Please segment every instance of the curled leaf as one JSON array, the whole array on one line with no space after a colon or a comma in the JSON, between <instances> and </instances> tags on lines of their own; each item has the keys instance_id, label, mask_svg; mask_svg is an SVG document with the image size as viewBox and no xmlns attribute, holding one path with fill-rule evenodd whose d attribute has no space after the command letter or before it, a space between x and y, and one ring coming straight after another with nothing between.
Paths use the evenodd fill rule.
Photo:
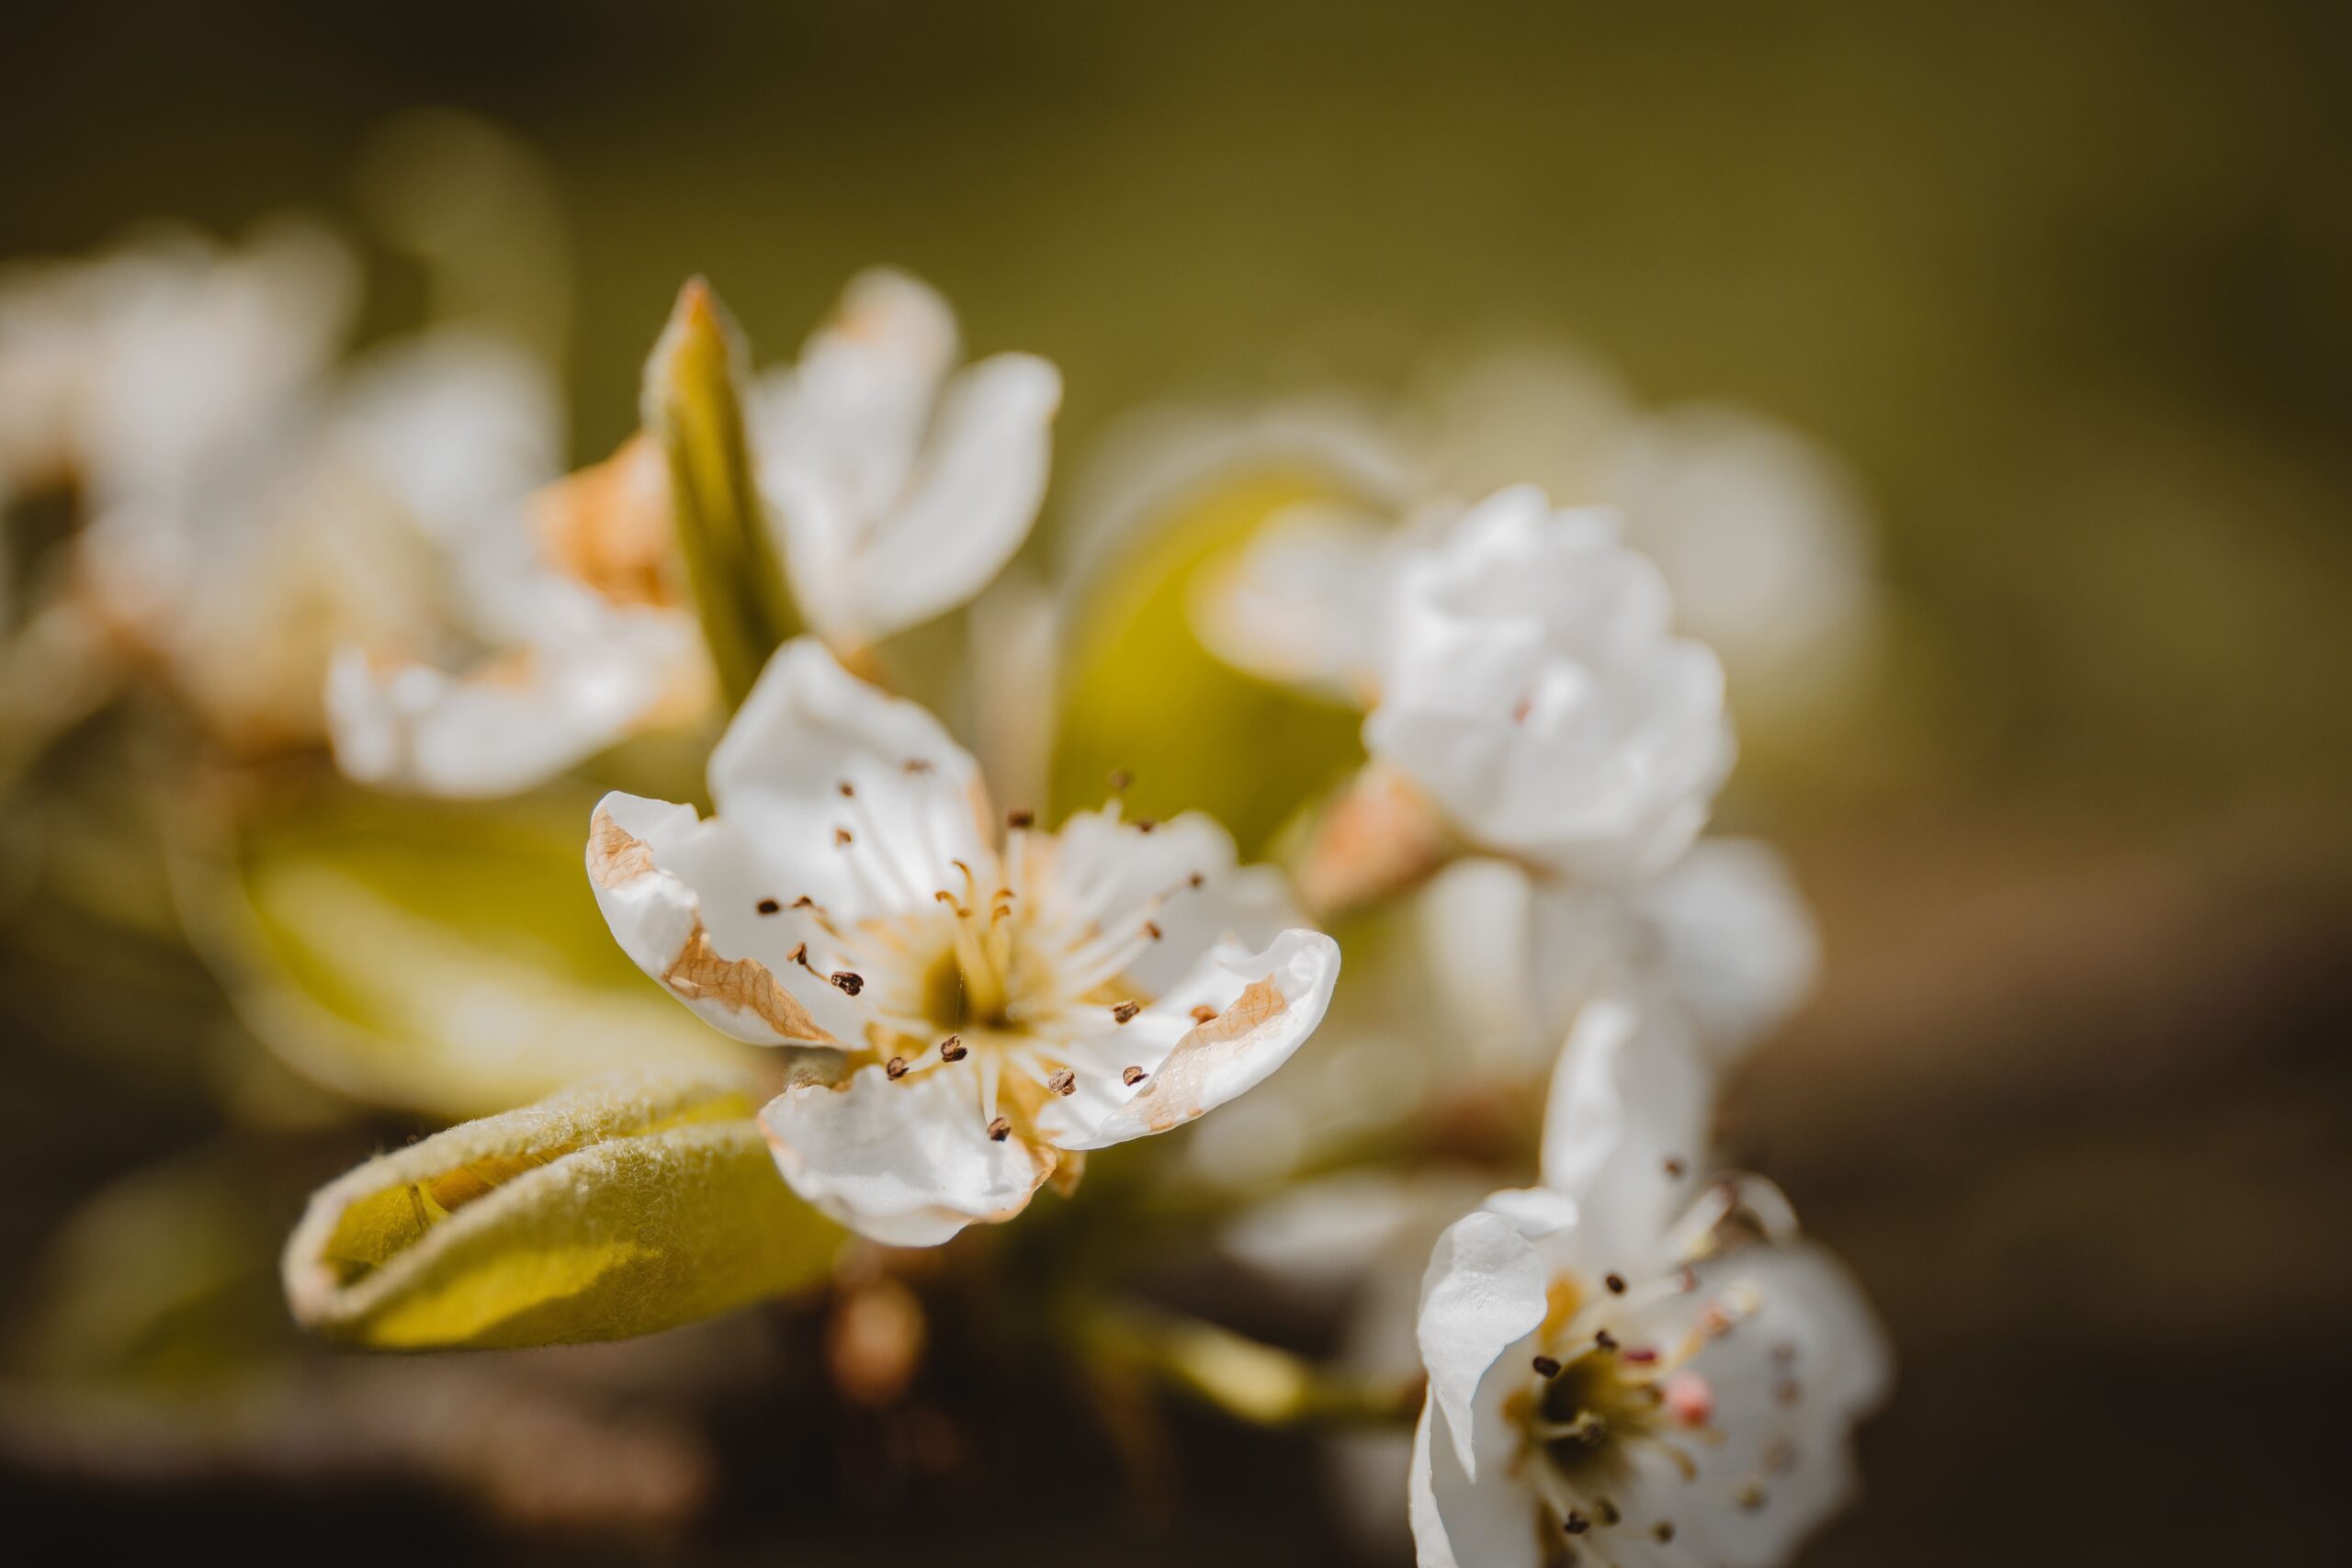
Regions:
<instances>
[{"instance_id":1,"label":"curled leaf","mask_svg":"<svg viewBox=\"0 0 2352 1568\"><path fill-rule=\"evenodd\" d=\"M827 1275L840 1232L788 1192L754 1121L758 1091L747 1079L638 1071L593 1081L527 1108L467 1123L367 1163L315 1193L284 1255L284 1284L296 1320L318 1333L380 1348L517 1347L619 1338L654 1332L812 1284Z\"/></svg>"}]
</instances>

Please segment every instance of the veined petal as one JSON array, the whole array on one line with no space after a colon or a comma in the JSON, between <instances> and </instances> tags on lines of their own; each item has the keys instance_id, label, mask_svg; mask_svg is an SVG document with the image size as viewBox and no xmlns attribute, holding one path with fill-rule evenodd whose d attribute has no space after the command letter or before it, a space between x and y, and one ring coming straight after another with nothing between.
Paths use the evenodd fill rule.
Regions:
<instances>
[{"instance_id":1,"label":"veined petal","mask_svg":"<svg viewBox=\"0 0 2352 1568\"><path fill-rule=\"evenodd\" d=\"M1426 1404L1415 1434L1408 1494L1408 1509L1419 1568L1538 1568L1544 1559L1537 1539L1536 1499L1518 1483L1495 1476L1484 1483L1474 1482L1462 1467L1450 1432L1439 1432L1447 1424L1432 1401Z\"/></svg>"},{"instance_id":2,"label":"veined petal","mask_svg":"<svg viewBox=\"0 0 2352 1568\"><path fill-rule=\"evenodd\" d=\"M1161 933L1127 969L1127 976L1148 995L1158 995L1178 983L1204 953L1228 936L1257 949L1300 922L1278 873L1261 866L1238 870L1232 836L1204 813L1189 812L1161 823L1125 821L1115 811L1082 811L1069 817L1049 841L1031 845L1049 872L1057 918L1080 928L1148 921Z\"/></svg>"},{"instance_id":3,"label":"veined petal","mask_svg":"<svg viewBox=\"0 0 2352 1568\"><path fill-rule=\"evenodd\" d=\"M820 642L802 637L778 649L714 751L708 767L711 794L719 812L752 840L790 856L797 867L830 854L835 868L828 874L810 874L807 890L838 919L854 920L875 911L925 908L936 891L961 887L958 859L982 875L992 863L984 789L975 761L922 706L885 694L847 673Z\"/></svg>"},{"instance_id":4,"label":"veined petal","mask_svg":"<svg viewBox=\"0 0 2352 1568\"><path fill-rule=\"evenodd\" d=\"M592 889L616 939L634 963L707 1022L734 1037L756 1044L834 1044L857 1038L863 1017L844 994L789 961L796 945L824 942L825 933L790 891L779 893L763 877L770 859L723 818L699 819L693 808L616 793L601 801L593 818L586 857Z\"/></svg>"},{"instance_id":5,"label":"veined petal","mask_svg":"<svg viewBox=\"0 0 2352 1568\"><path fill-rule=\"evenodd\" d=\"M1051 456L1051 425L1062 398L1059 373L1050 362L1027 355L1004 353L962 370L949 384L910 487L865 540L856 570L857 615L866 637L878 637L920 623L972 599L998 574L1025 539L1045 494Z\"/></svg>"},{"instance_id":6,"label":"veined petal","mask_svg":"<svg viewBox=\"0 0 2352 1568\"><path fill-rule=\"evenodd\" d=\"M867 1066L838 1086L811 1083L790 1088L764 1107L760 1118L781 1173L793 1189L821 1213L887 1245L915 1247L943 1244L969 1224L1006 1221L1021 1212L1060 1161L1054 1149L1011 1136L1001 1141L989 1137L971 1066L936 1069L893 1081L880 1066Z\"/></svg>"},{"instance_id":7,"label":"veined petal","mask_svg":"<svg viewBox=\"0 0 2352 1568\"><path fill-rule=\"evenodd\" d=\"M1482 1211L1458 1220L1440 1239L1424 1278L1418 1332L1423 1362L1430 1371L1430 1401L1444 1422L1453 1455L1465 1476L1476 1479L1479 1461L1474 1443L1481 1383L1507 1349L1541 1327L1547 1309L1545 1268L1536 1247L1509 1218Z\"/></svg>"},{"instance_id":8,"label":"veined petal","mask_svg":"<svg viewBox=\"0 0 2352 1568\"><path fill-rule=\"evenodd\" d=\"M1238 942L1223 943L1160 1000L1126 1021L1072 1044L1080 1081L1077 1091L1046 1105L1036 1118L1041 1135L1066 1150L1095 1149L1172 1129L1249 1090L1280 1066L1321 1021L1339 973L1339 945L1321 932L1293 929L1255 955ZM1126 1066L1141 1067L1144 1076L1131 1088L1123 1081Z\"/></svg>"}]
</instances>

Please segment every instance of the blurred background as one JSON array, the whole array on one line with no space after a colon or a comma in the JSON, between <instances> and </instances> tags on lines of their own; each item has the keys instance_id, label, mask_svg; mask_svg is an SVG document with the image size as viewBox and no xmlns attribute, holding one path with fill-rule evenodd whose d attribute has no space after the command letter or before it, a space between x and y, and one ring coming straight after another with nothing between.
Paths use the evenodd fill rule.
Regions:
<instances>
[{"instance_id":1,"label":"blurred background","mask_svg":"<svg viewBox=\"0 0 2352 1568\"><path fill-rule=\"evenodd\" d=\"M15 152L0 259L85 254L158 217L228 236L291 208L346 228L368 262L360 340L407 331L433 309L430 248L403 228L398 128L434 107L501 129L548 210L499 231L548 235L554 268L484 306L560 357L575 462L601 457L635 428L639 366L683 277L707 274L767 361L786 356L859 267L901 264L955 300L975 350L1032 349L1065 373L1054 489L1027 566L1087 586L1064 688L1087 739L1056 764L1065 805L1130 764L1143 808L1216 807L1250 844L1277 832L1277 773L1354 727L1338 710L1289 710L1207 660L1149 587L1152 557L1241 522L1102 542L1102 469L1153 406L1240 409L1306 395L1401 396L1487 344L1543 342L1609 365L1642 405L1731 402L1806 434L1847 475L1876 581L1873 640L1838 701L1792 715L1741 704L1744 754L1720 819L1788 852L1825 931L1820 993L1734 1084L1724 1135L1854 1267L1898 1346L1898 1392L1860 1438L1865 1497L1808 1550L1807 1564L2344 1560L2337 1411L2352 1390L2352 1252L2341 1240L2352 1188L2352 14L2328 4L2186 5L1372 6L434 6L363 13L225 0L209 6L19 6L7 22L0 139ZM316 1352L168 1421L134 1398L67 1393L53 1371L107 1358L185 1389L287 1351L274 1249L318 1179L449 1119L428 1096L375 1093L356 1120L252 1041L256 1010L224 998L217 938L160 851L145 742L77 733L6 836L0 1247L14 1373L0 1411L0 1490L14 1517L103 1543L220 1539L371 1559L612 1552L819 1562L1387 1561L1351 1529L1315 1442L1182 1416L1156 1501L1106 1481L1078 1413L978 1373L938 1394L953 1410L1014 1408L1018 1465L925 1466L974 1430L789 1404L815 1326L767 1308L639 1348L385 1360ZM272 942L300 949L334 890L292 874L253 880ZM158 1307L107 1312L168 1239L193 1255ZM1228 727L1220 770L1153 740L1170 711ZM583 888L546 895L563 918L598 937ZM1311 1345L1326 1327L1265 1309L1261 1325Z\"/></svg>"}]
</instances>

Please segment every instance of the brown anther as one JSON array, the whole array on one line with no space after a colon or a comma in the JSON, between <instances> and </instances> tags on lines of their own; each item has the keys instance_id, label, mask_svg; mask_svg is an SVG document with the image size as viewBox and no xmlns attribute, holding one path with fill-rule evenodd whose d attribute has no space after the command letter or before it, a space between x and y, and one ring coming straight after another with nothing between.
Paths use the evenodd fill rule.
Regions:
<instances>
[{"instance_id":1,"label":"brown anther","mask_svg":"<svg viewBox=\"0 0 2352 1568\"><path fill-rule=\"evenodd\" d=\"M1623 1295L1627 1288L1627 1283L1622 1275L1612 1271L1605 1275L1603 1283L1611 1294Z\"/></svg>"},{"instance_id":2,"label":"brown anther","mask_svg":"<svg viewBox=\"0 0 2352 1568\"><path fill-rule=\"evenodd\" d=\"M1136 818L1133 825L1139 833L1148 835L1153 831L1158 825L1156 819L1147 818Z\"/></svg>"},{"instance_id":3,"label":"brown anther","mask_svg":"<svg viewBox=\"0 0 2352 1568\"><path fill-rule=\"evenodd\" d=\"M1114 1005L1111 1010L1115 1023L1125 1025L1133 1020L1141 1010L1141 1004L1129 1000Z\"/></svg>"},{"instance_id":4,"label":"brown anther","mask_svg":"<svg viewBox=\"0 0 2352 1568\"><path fill-rule=\"evenodd\" d=\"M1581 1535L1590 1528L1589 1522L1581 1513L1571 1510L1563 1521L1566 1532L1570 1535Z\"/></svg>"},{"instance_id":5,"label":"brown anther","mask_svg":"<svg viewBox=\"0 0 2352 1568\"><path fill-rule=\"evenodd\" d=\"M779 912L782 907L778 900L772 897L760 899L755 907L758 913L763 916L770 916Z\"/></svg>"},{"instance_id":6,"label":"brown anther","mask_svg":"<svg viewBox=\"0 0 2352 1568\"><path fill-rule=\"evenodd\" d=\"M925 774L933 772L933 763L926 759L916 758L907 760L903 765L904 772L910 775Z\"/></svg>"},{"instance_id":7,"label":"brown anther","mask_svg":"<svg viewBox=\"0 0 2352 1568\"><path fill-rule=\"evenodd\" d=\"M1027 807L1016 807L1007 812L1007 828L1015 830L1024 830L1033 827L1035 820L1035 811Z\"/></svg>"},{"instance_id":8,"label":"brown anther","mask_svg":"<svg viewBox=\"0 0 2352 1568\"><path fill-rule=\"evenodd\" d=\"M1605 1527L1613 1526L1622 1521L1622 1513L1611 1501L1604 1498L1598 1502L1596 1507L1596 1516L1600 1523Z\"/></svg>"},{"instance_id":9,"label":"brown anther","mask_svg":"<svg viewBox=\"0 0 2352 1568\"><path fill-rule=\"evenodd\" d=\"M1604 1327L1597 1330L1594 1336L1595 1346L1600 1349L1605 1351L1612 1351L1618 1348L1618 1341L1609 1330Z\"/></svg>"},{"instance_id":10,"label":"brown anther","mask_svg":"<svg viewBox=\"0 0 2352 1568\"><path fill-rule=\"evenodd\" d=\"M1686 1174L1688 1168L1687 1163L1679 1156L1668 1156L1664 1161L1664 1172L1671 1179L1679 1179Z\"/></svg>"},{"instance_id":11,"label":"brown anther","mask_svg":"<svg viewBox=\"0 0 2352 1568\"><path fill-rule=\"evenodd\" d=\"M792 907L797 909L816 909L820 908L809 895L803 894L795 900Z\"/></svg>"},{"instance_id":12,"label":"brown anther","mask_svg":"<svg viewBox=\"0 0 2352 1568\"><path fill-rule=\"evenodd\" d=\"M943 1061L951 1063L962 1060L968 1055L968 1049L961 1041L960 1036L951 1034L940 1043L939 1054Z\"/></svg>"},{"instance_id":13,"label":"brown anther","mask_svg":"<svg viewBox=\"0 0 2352 1568\"><path fill-rule=\"evenodd\" d=\"M1802 1401L1802 1386L1793 1380L1782 1380L1776 1384L1773 1392L1776 1402L1784 1406L1792 1406Z\"/></svg>"},{"instance_id":14,"label":"brown anther","mask_svg":"<svg viewBox=\"0 0 2352 1568\"><path fill-rule=\"evenodd\" d=\"M1655 1539L1662 1544L1671 1542L1675 1536L1675 1527L1670 1520L1659 1520L1653 1528L1651 1532Z\"/></svg>"},{"instance_id":15,"label":"brown anther","mask_svg":"<svg viewBox=\"0 0 2352 1568\"><path fill-rule=\"evenodd\" d=\"M1537 1354L1532 1359L1532 1367L1538 1375L1547 1380L1559 1376L1564 1365L1557 1359L1547 1355Z\"/></svg>"},{"instance_id":16,"label":"brown anther","mask_svg":"<svg viewBox=\"0 0 2352 1568\"><path fill-rule=\"evenodd\" d=\"M1136 1065L1129 1065L1122 1070L1121 1080L1124 1085L1131 1088L1147 1076L1145 1069Z\"/></svg>"},{"instance_id":17,"label":"brown anther","mask_svg":"<svg viewBox=\"0 0 2352 1568\"><path fill-rule=\"evenodd\" d=\"M1008 1119L1000 1115L988 1124L987 1134L991 1141L1001 1143L1008 1138L1011 1129L1011 1125Z\"/></svg>"},{"instance_id":18,"label":"brown anther","mask_svg":"<svg viewBox=\"0 0 2352 1568\"><path fill-rule=\"evenodd\" d=\"M1196 871L1190 874L1187 879L1188 887L1197 890L1204 885L1205 877L1204 873Z\"/></svg>"},{"instance_id":19,"label":"brown anther","mask_svg":"<svg viewBox=\"0 0 2352 1568\"><path fill-rule=\"evenodd\" d=\"M787 961L804 967L808 967L807 942L803 942L796 945L795 949L787 955Z\"/></svg>"},{"instance_id":20,"label":"brown anther","mask_svg":"<svg viewBox=\"0 0 2352 1568\"><path fill-rule=\"evenodd\" d=\"M1218 1015L1217 1010L1206 1004L1198 1004L1191 1010L1190 1016L1195 1024L1205 1024L1214 1021Z\"/></svg>"},{"instance_id":21,"label":"brown anther","mask_svg":"<svg viewBox=\"0 0 2352 1568\"><path fill-rule=\"evenodd\" d=\"M1155 922L1147 919L1142 926L1143 934L1149 940L1156 942L1161 940L1164 934L1161 928Z\"/></svg>"},{"instance_id":22,"label":"brown anther","mask_svg":"<svg viewBox=\"0 0 2352 1568\"><path fill-rule=\"evenodd\" d=\"M845 779L838 783L837 789L839 794L845 798L854 797L855 790L852 782Z\"/></svg>"},{"instance_id":23,"label":"brown anther","mask_svg":"<svg viewBox=\"0 0 2352 1568\"><path fill-rule=\"evenodd\" d=\"M1046 1086L1057 1094L1066 1097L1075 1093L1076 1082L1074 1071L1066 1067L1050 1074Z\"/></svg>"},{"instance_id":24,"label":"brown anther","mask_svg":"<svg viewBox=\"0 0 2352 1568\"><path fill-rule=\"evenodd\" d=\"M1751 1511L1760 1509L1767 1501L1766 1490L1759 1482L1751 1478L1743 1481L1734 1491L1734 1499L1740 1507Z\"/></svg>"},{"instance_id":25,"label":"brown anther","mask_svg":"<svg viewBox=\"0 0 2352 1568\"><path fill-rule=\"evenodd\" d=\"M852 971L835 971L828 976L829 981L847 996L855 997L862 989L864 983L862 976Z\"/></svg>"},{"instance_id":26,"label":"brown anther","mask_svg":"<svg viewBox=\"0 0 2352 1568\"><path fill-rule=\"evenodd\" d=\"M885 1066L886 1077L892 1080L902 1078L909 1069L907 1060L902 1056L893 1056Z\"/></svg>"},{"instance_id":27,"label":"brown anther","mask_svg":"<svg viewBox=\"0 0 2352 1568\"><path fill-rule=\"evenodd\" d=\"M1133 783L1133 773L1127 769L1119 769L1112 772L1108 780L1110 788L1114 794L1124 793Z\"/></svg>"},{"instance_id":28,"label":"brown anther","mask_svg":"<svg viewBox=\"0 0 2352 1568\"><path fill-rule=\"evenodd\" d=\"M850 829L844 827L835 827L833 837L836 847L846 847L854 843L854 837Z\"/></svg>"}]
</instances>

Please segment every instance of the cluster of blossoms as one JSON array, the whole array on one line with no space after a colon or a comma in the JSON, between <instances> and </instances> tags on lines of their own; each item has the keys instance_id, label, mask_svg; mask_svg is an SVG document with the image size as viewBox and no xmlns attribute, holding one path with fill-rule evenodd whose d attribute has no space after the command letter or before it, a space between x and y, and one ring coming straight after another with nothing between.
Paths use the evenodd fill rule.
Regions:
<instances>
[{"instance_id":1,"label":"cluster of blossoms","mask_svg":"<svg viewBox=\"0 0 2352 1568\"><path fill-rule=\"evenodd\" d=\"M1885 1353L1858 1291L1760 1179L1711 1173L1708 1134L1720 1072L1794 1010L1817 966L1813 931L1786 870L1765 846L1702 837L1735 755L1723 662L1676 624L1676 580L1628 543L1628 517L1719 515L1726 485L1804 466L1766 435L1713 429L1705 465L1677 464L1674 432L1617 430L1607 490L1631 507L1564 506L1522 482L1461 503L1438 481L1399 486L1394 517L1294 513L1264 529L1195 605L1205 641L1237 667L1361 705L1364 765L1315 812L1294 866L1242 866L1227 830L1197 812L1153 821L1113 800L1054 824L990 794L976 761L933 713L888 689L876 643L973 601L1020 550L1045 499L1060 378L1044 359L1005 353L962 367L956 319L922 283L884 271L859 276L797 359L723 394L740 424L754 563L772 562L799 635L769 638L707 766L712 810L613 792L594 808L584 854L593 897L628 959L711 1028L782 1054L784 1084L757 1116L781 1179L814 1210L882 1245L922 1248L1019 1215L1046 1184L1072 1192L1090 1153L1182 1126L1261 1085L1314 1036L1334 998L1341 949L1307 919L1412 892L1457 1018L1550 1076L1538 1186L1496 1192L1435 1238L1415 1328L1427 1383L1406 1492L1419 1561L1435 1568L1588 1562L1623 1568L1781 1562L1847 1494L1847 1432L1883 1393ZM729 684L678 461L659 415L602 464L567 478L550 378L513 345L453 331L427 333L329 372L349 301L347 258L321 236L289 231L233 253L174 241L0 292L0 396L54 414L0 433L0 500L70 479L93 516L53 614L156 661L223 728L313 734L359 782L438 796L492 796L538 785L640 728L709 713ZM1770 593L1721 591L1713 612L1770 643ZM714 328L708 299L693 288L670 336Z\"/></svg>"},{"instance_id":2,"label":"cluster of blossoms","mask_svg":"<svg viewBox=\"0 0 2352 1568\"><path fill-rule=\"evenodd\" d=\"M1705 1175L1715 1076L1801 1000L1816 962L1810 927L1784 870L1764 846L1698 837L1734 755L1721 666L1708 647L1674 635L1667 583L1605 509L1555 510L1539 490L1522 485L1357 553L1344 572L1282 557L1296 541L1264 541L1229 592L1249 604L1225 618L1230 657L1348 692L1365 703L1366 769L1325 818L1301 874L1317 905L1347 905L1446 867L1427 927L1467 1010L1507 1036L1555 1048L1539 1188L1498 1192L1442 1234L1422 1286L1417 1338L1430 1384L1410 1469L1413 1532L1424 1564L1776 1563L1845 1498L1847 1429L1883 1393L1884 1351L1857 1290L1830 1258L1796 1240L1788 1203L1760 1179ZM1271 642L1242 634L1250 626L1281 627Z\"/></svg>"}]
</instances>

